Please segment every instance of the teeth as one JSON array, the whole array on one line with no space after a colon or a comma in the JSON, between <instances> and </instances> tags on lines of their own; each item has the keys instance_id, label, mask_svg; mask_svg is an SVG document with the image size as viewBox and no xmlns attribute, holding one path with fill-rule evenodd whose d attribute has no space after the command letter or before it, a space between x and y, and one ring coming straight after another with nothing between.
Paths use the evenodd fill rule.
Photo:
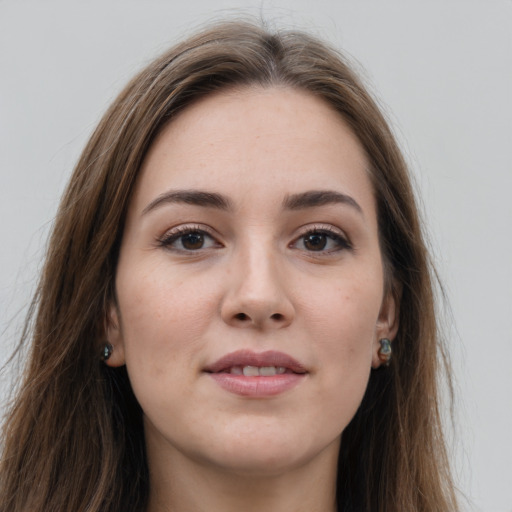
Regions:
<instances>
[{"instance_id":1,"label":"teeth","mask_svg":"<svg viewBox=\"0 0 512 512\"><path fill-rule=\"evenodd\" d=\"M276 375L277 371L276 372L276 367L271 366L269 367L261 367L259 370L259 374L262 376L272 376Z\"/></svg>"},{"instance_id":2,"label":"teeth","mask_svg":"<svg viewBox=\"0 0 512 512\"><path fill-rule=\"evenodd\" d=\"M259 368L254 366L246 366L244 367L243 368L243 375L246 376L259 376Z\"/></svg>"},{"instance_id":3,"label":"teeth","mask_svg":"<svg viewBox=\"0 0 512 512\"><path fill-rule=\"evenodd\" d=\"M242 375L251 377L256 376L272 376L286 373L286 368L284 367L266 366L268 367L245 366L243 367L239 366L235 366L230 368L228 373L236 375Z\"/></svg>"}]
</instances>

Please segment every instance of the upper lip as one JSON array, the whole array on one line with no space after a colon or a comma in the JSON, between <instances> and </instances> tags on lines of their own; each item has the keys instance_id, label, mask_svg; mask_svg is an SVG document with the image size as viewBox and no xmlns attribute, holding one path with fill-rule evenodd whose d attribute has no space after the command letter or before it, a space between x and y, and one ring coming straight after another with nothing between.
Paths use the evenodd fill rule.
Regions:
<instances>
[{"instance_id":1,"label":"upper lip","mask_svg":"<svg viewBox=\"0 0 512 512\"><path fill-rule=\"evenodd\" d=\"M217 373L228 370L229 368L236 367L252 366L263 367L283 367L297 373L307 373L306 368L294 358L284 353L277 351L267 351L258 353L248 350L238 350L227 354L204 368L204 372Z\"/></svg>"}]
</instances>

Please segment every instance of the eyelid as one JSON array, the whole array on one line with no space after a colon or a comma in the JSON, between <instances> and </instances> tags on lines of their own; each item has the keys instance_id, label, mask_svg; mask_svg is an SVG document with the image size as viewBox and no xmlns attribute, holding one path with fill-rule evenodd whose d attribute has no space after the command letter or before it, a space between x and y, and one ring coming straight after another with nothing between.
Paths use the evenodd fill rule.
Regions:
<instances>
[{"instance_id":1,"label":"eyelid","mask_svg":"<svg viewBox=\"0 0 512 512\"><path fill-rule=\"evenodd\" d=\"M182 224L171 228L165 231L163 235L157 238L158 245L168 249L180 252L198 252L202 249L195 251L185 251L178 248L172 248L171 244L182 236L191 233L200 233L204 234L213 240L217 244L220 246L221 244L211 228L203 224L198 224L194 223L192 224Z\"/></svg>"},{"instance_id":2,"label":"eyelid","mask_svg":"<svg viewBox=\"0 0 512 512\"><path fill-rule=\"evenodd\" d=\"M314 223L306 224L298 228L299 236L313 231L323 231L332 233L346 238L346 234L342 229L335 226L329 223L316 222Z\"/></svg>"},{"instance_id":3,"label":"eyelid","mask_svg":"<svg viewBox=\"0 0 512 512\"><path fill-rule=\"evenodd\" d=\"M347 234L342 230L330 224L317 223L306 225L301 227L297 236L296 235L290 245L291 246L295 246L300 239L306 235L313 233L322 233L335 239L341 240L340 247L335 251L332 250L328 251L320 251L316 252L317 255L326 254L346 250L352 250L353 246ZM309 251L307 252L316 253L313 251Z\"/></svg>"},{"instance_id":4,"label":"eyelid","mask_svg":"<svg viewBox=\"0 0 512 512\"><path fill-rule=\"evenodd\" d=\"M353 248L351 241L344 231L330 224L318 223L301 226L288 247L295 249L300 239L309 234L317 233L324 234L337 242L337 247L333 249L314 251L306 251L309 253L316 253L317 256L326 255L346 250L352 250ZM177 252L198 252L210 249L213 247L206 247L195 250L187 250L172 246L180 237L192 233L201 233L212 240L217 247L221 247L224 245L219 241L219 237L211 227L203 224L194 223L192 224L183 224L167 229L162 236L157 238L157 242L159 246Z\"/></svg>"}]
</instances>

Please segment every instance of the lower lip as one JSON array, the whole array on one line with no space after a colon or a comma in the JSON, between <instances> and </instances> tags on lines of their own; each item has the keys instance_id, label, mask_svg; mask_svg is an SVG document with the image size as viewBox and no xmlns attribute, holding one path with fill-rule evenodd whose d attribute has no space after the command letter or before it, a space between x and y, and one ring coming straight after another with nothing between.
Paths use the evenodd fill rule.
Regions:
<instances>
[{"instance_id":1,"label":"lower lip","mask_svg":"<svg viewBox=\"0 0 512 512\"><path fill-rule=\"evenodd\" d=\"M222 388L232 393L243 396L258 398L270 397L278 395L295 387L306 377L306 374L301 374L289 373L272 376L260 376L248 377L240 375L225 373L210 373L211 378Z\"/></svg>"}]
</instances>

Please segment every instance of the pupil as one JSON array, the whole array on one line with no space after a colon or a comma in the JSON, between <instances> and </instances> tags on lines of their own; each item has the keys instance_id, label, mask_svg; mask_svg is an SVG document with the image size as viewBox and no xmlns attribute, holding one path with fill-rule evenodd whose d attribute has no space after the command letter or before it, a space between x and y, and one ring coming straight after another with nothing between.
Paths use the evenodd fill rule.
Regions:
<instances>
[{"instance_id":1,"label":"pupil","mask_svg":"<svg viewBox=\"0 0 512 512\"><path fill-rule=\"evenodd\" d=\"M204 241L203 235L199 233L188 233L182 237L182 243L184 248L189 250L198 249L202 248Z\"/></svg>"},{"instance_id":2,"label":"pupil","mask_svg":"<svg viewBox=\"0 0 512 512\"><path fill-rule=\"evenodd\" d=\"M316 234L311 234L306 237L304 243L307 249L315 251L321 250L325 248L327 242L326 235L319 233L314 233Z\"/></svg>"}]
</instances>

